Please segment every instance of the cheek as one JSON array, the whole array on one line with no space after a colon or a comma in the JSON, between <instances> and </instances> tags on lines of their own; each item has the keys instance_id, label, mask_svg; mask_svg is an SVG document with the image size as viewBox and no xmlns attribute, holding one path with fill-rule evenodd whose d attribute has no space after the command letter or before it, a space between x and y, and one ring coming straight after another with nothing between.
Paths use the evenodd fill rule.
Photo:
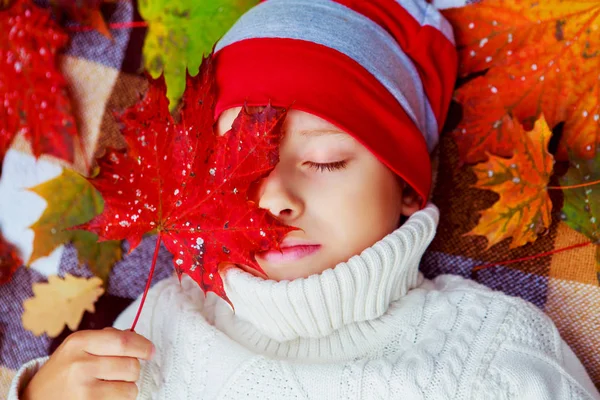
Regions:
<instances>
[{"instance_id":1,"label":"cheek","mask_svg":"<svg viewBox=\"0 0 600 400\"><path fill-rule=\"evenodd\" d=\"M354 168L345 172L342 176L327 188L321 188L315 192L315 199L320 216L319 221L327 227L323 230L330 233L327 238L340 254L340 258L346 258L359 253L397 228L401 213L401 189L394 175L381 164L358 165Z\"/></svg>"},{"instance_id":2,"label":"cheek","mask_svg":"<svg viewBox=\"0 0 600 400\"><path fill-rule=\"evenodd\" d=\"M399 227L399 224L402 213L403 203L403 190L401 184L396 175L386 168L382 166L385 170L380 178L380 185L373 190L377 195L374 200L381 211L381 217L382 225L386 226L386 233L389 233Z\"/></svg>"},{"instance_id":3,"label":"cheek","mask_svg":"<svg viewBox=\"0 0 600 400\"><path fill-rule=\"evenodd\" d=\"M360 226L362 230L361 236L363 245L365 242L369 246L395 229L400 218L402 205L402 199L400 187L393 174L389 173L386 169L382 170L383 166L379 166L382 168L363 169L364 173L362 177L360 186L353 197L352 203L355 224Z\"/></svg>"}]
</instances>

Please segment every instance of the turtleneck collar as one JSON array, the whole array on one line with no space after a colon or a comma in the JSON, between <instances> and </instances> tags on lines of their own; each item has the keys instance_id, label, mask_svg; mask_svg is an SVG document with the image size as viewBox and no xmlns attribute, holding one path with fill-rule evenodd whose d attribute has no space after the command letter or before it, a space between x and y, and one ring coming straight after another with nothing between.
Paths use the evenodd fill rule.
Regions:
<instances>
[{"instance_id":1,"label":"turtleneck collar","mask_svg":"<svg viewBox=\"0 0 600 400\"><path fill-rule=\"evenodd\" d=\"M271 347L273 354L289 353L291 349L283 350L281 345L295 343L294 347L303 346L300 342L305 339L313 343L308 347L318 345L319 340L363 324L379 319L387 312L392 303L400 299L410 290L420 284L423 278L418 269L420 259L435 235L439 216L438 208L430 203L423 209L412 215L402 226L356 256L320 273L304 278L277 282L256 277L240 269L229 269L224 278L224 284L227 295L235 307L235 314L231 313L231 308L223 301L215 305L214 324L237 341L266 350Z\"/></svg>"}]
</instances>

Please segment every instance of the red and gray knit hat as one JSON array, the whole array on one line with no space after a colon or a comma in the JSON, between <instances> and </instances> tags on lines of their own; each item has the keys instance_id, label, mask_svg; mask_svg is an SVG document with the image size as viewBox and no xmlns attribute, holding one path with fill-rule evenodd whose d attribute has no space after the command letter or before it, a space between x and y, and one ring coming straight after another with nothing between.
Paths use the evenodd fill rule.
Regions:
<instances>
[{"instance_id":1,"label":"red and gray knit hat","mask_svg":"<svg viewBox=\"0 0 600 400\"><path fill-rule=\"evenodd\" d=\"M217 44L215 53L218 93L215 117L228 108L244 105L257 106L270 104L306 111L327 120L353 136L374 154L377 158L414 188L426 204L432 180L430 152L437 144L450 101L457 73L457 55L451 26L435 7L421 0L268 0L262 2L243 15Z\"/></svg>"}]
</instances>

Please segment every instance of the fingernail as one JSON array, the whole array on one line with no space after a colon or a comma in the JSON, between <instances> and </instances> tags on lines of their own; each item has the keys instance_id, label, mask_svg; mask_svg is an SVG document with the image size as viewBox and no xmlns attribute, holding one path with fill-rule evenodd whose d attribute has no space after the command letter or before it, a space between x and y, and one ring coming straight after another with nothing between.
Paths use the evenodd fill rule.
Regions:
<instances>
[{"instance_id":1,"label":"fingernail","mask_svg":"<svg viewBox=\"0 0 600 400\"><path fill-rule=\"evenodd\" d=\"M156 346L155 348L154 344L152 344L152 348L150 356L150 359L153 359L156 353Z\"/></svg>"}]
</instances>

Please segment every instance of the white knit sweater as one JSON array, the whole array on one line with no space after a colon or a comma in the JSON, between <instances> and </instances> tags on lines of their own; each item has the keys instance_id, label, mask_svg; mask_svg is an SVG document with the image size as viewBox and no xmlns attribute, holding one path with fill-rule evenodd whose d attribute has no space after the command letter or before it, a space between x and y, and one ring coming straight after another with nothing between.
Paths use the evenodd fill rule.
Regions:
<instances>
[{"instance_id":1,"label":"white knit sweater","mask_svg":"<svg viewBox=\"0 0 600 400\"><path fill-rule=\"evenodd\" d=\"M278 282L260 279L240 270L230 269L224 280L226 291L236 310L235 315L226 303L211 293L205 298L195 282L184 276L181 288L175 276L158 283L150 291L136 330L156 344L157 354L153 360L142 363L139 399L328 399L600 399L599 395L578 359L561 339L553 323L536 307L518 298L508 296L457 276L446 275L429 282L417 271L420 258L434 236L438 219L437 207L430 205L414 215L400 228L347 262L308 278ZM38 359L26 364L14 379L9 399L17 400L17 390L26 384L45 359ZM117 328L128 329L139 303L139 298L114 322Z\"/></svg>"}]
</instances>

